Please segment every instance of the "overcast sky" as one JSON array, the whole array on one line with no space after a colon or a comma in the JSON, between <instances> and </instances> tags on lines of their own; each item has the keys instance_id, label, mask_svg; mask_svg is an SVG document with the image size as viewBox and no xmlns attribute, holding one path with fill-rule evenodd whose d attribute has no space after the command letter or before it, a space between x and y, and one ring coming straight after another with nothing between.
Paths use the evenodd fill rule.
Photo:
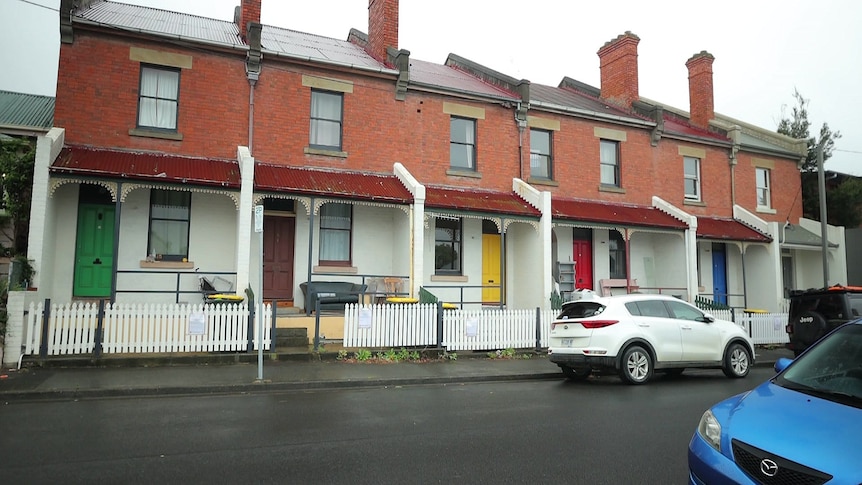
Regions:
<instances>
[{"instance_id":1,"label":"overcast sky","mask_svg":"<svg viewBox=\"0 0 862 485\"><path fill-rule=\"evenodd\" d=\"M862 58L858 52L862 44L862 2L855 0L726 0L722 2L617 0L602 3L570 0L400 0L399 47L411 51L411 58L443 63L450 52L519 79L556 86L565 75L598 88L600 81L598 49L606 42L628 30L639 36L639 95L688 111L687 59L704 49L713 55L715 111L773 131L781 118L791 114L794 88L810 101L809 112L813 136L824 122L843 134L825 168L862 176ZM57 60L59 50L58 9L60 0L0 0L0 90L53 96L55 92ZM312 2L262 0L262 23L345 40L351 27L367 32L367 0L316 0ZM130 3L232 21L238 0L124 0Z\"/></svg>"}]
</instances>

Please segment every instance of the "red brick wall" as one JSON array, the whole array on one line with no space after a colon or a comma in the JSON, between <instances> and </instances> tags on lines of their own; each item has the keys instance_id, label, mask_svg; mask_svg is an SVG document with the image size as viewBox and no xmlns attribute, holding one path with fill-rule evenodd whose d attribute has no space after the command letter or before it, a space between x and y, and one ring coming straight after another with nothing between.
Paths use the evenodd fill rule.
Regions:
<instances>
[{"instance_id":1,"label":"red brick wall","mask_svg":"<svg viewBox=\"0 0 862 485\"><path fill-rule=\"evenodd\" d=\"M739 162L736 168L735 176L737 190L736 195L737 203L766 221L783 223L788 220L792 223L798 223L798 219L802 216L801 189L801 178L796 162L792 160L768 157L744 152L739 152L738 157ZM774 161L774 164L770 171L771 194L771 207L775 210L775 214L771 214L757 211L755 167L753 163L753 159Z\"/></svg>"},{"instance_id":2,"label":"red brick wall","mask_svg":"<svg viewBox=\"0 0 862 485\"><path fill-rule=\"evenodd\" d=\"M57 86L54 125L66 129L65 143L132 149L149 150L196 156L235 158L237 146L248 144L248 83L245 78L244 57L213 54L177 48L165 43L152 43L131 39L125 40L76 29L74 44L61 44ZM130 60L130 50L132 46L166 52L188 54L193 57L192 69L182 69L180 75L178 130L183 136L182 142L129 135L129 130L136 128L138 95L141 62Z\"/></svg>"}]
</instances>

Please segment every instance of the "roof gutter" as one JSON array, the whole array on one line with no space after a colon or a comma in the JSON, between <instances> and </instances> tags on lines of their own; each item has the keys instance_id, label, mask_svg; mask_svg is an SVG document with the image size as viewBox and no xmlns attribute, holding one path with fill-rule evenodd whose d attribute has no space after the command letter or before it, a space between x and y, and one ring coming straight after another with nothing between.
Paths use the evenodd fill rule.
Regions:
<instances>
[{"instance_id":1,"label":"roof gutter","mask_svg":"<svg viewBox=\"0 0 862 485\"><path fill-rule=\"evenodd\" d=\"M451 93L459 94L465 97L488 99L508 103L519 103L523 100L519 98L488 94L484 94L453 88L439 89L442 87L435 85L431 85L414 81L410 81L408 88L418 87L427 92L453 94Z\"/></svg>"},{"instance_id":2,"label":"roof gutter","mask_svg":"<svg viewBox=\"0 0 862 485\"><path fill-rule=\"evenodd\" d=\"M635 118L630 118L617 115L611 115L594 111L570 107L556 104L530 100L530 108L538 107L570 114L576 114L601 120L613 121L626 124L643 127L647 127L651 128L656 126L656 123L652 121L639 120Z\"/></svg>"}]
</instances>

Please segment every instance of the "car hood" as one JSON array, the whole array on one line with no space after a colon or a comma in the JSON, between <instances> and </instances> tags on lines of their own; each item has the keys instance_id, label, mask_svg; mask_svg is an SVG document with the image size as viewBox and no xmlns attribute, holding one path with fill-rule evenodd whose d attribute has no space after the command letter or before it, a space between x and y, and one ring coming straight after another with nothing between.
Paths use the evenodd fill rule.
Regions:
<instances>
[{"instance_id":1,"label":"car hood","mask_svg":"<svg viewBox=\"0 0 862 485\"><path fill-rule=\"evenodd\" d=\"M858 450L862 449L862 409L837 403L781 387L768 381L748 393L727 400L715 406L712 411L722 425L722 449L724 454L731 458L731 439L736 439L780 457L841 478L842 483L862 483L862 467L858 466Z\"/></svg>"}]
</instances>

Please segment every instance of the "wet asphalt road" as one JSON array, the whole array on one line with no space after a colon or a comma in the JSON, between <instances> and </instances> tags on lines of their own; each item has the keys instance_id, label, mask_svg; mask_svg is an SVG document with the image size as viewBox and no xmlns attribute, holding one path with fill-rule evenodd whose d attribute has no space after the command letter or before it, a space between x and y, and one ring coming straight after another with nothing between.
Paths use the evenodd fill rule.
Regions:
<instances>
[{"instance_id":1,"label":"wet asphalt road","mask_svg":"<svg viewBox=\"0 0 862 485\"><path fill-rule=\"evenodd\" d=\"M337 483L362 484L415 483L635 483L662 484L687 482L686 446L703 411L716 401L751 388L773 375L769 368L755 368L746 380L727 380L720 371L691 371L678 378L659 378L644 386L626 386L614 377L604 377L580 384L562 380L421 386L273 393L10 403L0 407L0 483Z\"/></svg>"}]
</instances>

